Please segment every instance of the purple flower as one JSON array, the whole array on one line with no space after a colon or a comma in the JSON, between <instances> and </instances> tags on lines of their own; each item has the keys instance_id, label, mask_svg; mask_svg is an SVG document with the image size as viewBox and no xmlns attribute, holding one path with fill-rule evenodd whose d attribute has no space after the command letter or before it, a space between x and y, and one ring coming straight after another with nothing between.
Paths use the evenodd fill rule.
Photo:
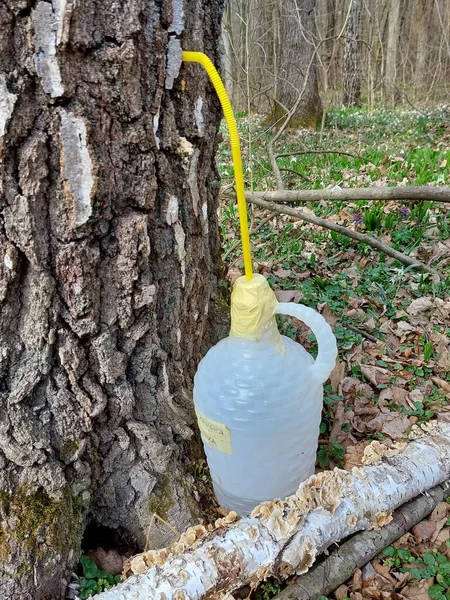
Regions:
<instances>
[{"instance_id":1,"label":"purple flower","mask_svg":"<svg viewBox=\"0 0 450 600\"><path fill-rule=\"evenodd\" d=\"M401 217L401 218L405 219L409 216L409 212L410 212L407 206L403 206L399 209L399 213Z\"/></svg>"},{"instance_id":2,"label":"purple flower","mask_svg":"<svg viewBox=\"0 0 450 600\"><path fill-rule=\"evenodd\" d=\"M353 223L358 226L362 225L363 221L363 218L361 214L362 213L356 212L353 215Z\"/></svg>"}]
</instances>

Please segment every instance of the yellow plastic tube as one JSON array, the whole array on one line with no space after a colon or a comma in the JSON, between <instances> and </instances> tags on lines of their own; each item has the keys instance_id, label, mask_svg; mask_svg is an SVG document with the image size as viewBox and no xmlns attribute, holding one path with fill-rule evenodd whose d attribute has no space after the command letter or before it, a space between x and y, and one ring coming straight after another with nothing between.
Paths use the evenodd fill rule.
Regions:
<instances>
[{"instance_id":1,"label":"yellow plastic tube","mask_svg":"<svg viewBox=\"0 0 450 600\"><path fill-rule=\"evenodd\" d=\"M219 98L228 127L231 143L232 156L234 167L236 190L240 223L240 228L243 252L245 276L247 280L252 280L253 276L247 213L246 207L242 163L239 138L237 127L231 104L222 81L215 67L211 61L204 53L196 52L182 51L182 58L184 62L193 62L201 64L208 74Z\"/></svg>"}]
</instances>

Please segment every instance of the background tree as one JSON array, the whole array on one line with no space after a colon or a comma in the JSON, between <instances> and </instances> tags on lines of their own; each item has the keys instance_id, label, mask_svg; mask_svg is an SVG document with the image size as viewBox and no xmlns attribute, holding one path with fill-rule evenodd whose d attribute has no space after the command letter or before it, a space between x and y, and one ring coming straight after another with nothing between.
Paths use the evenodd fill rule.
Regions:
<instances>
[{"instance_id":1,"label":"background tree","mask_svg":"<svg viewBox=\"0 0 450 600\"><path fill-rule=\"evenodd\" d=\"M360 104L361 91L360 80L359 53L358 42L360 27L360 19L362 4L362 0L352 0L349 10L348 18L345 29L344 62L344 74L343 83L344 87L343 100L344 105L351 106Z\"/></svg>"},{"instance_id":2,"label":"background tree","mask_svg":"<svg viewBox=\"0 0 450 600\"><path fill-rule=\"evenodd\" d=\"M216 211L218 182L214 159L220 111L205 74L197 66L181 66L181 48L203 50L217 62L222 6L221 0L200 3L193 0L119 2L91 0L81 3L3 1L0 7L0 436L0 598L34 600L62 597L67 577L77 560L86 522L114 529L130 542L142 547L153 510L182 530L196 512L187 457L194 447L191 392L193 374L204 351L214 339L219 244ZM166 542L161 532L155 543Z\"/></svg>"},{"instance_id":3,"label":"background tree","mask_svg":"<svg viewBox=\"0 0 450 600\"><path fill-rule=\"evenodd\" d=\"M290 119L290 126L314 127L320 122L322 115L322 106L318 91L316 63L316 49L315 0L286 0L283 4L283 11L281 33L280 65L276 97L276 105L272 114L272 118L278 119L292 111Z\"/></svg>"},{"instance_id":4,"label":"background tree","mask_svg":"<svg viewBox=\"0 0 450 600\"><path fill-rule=\"evenodd\" d=\"M397 51L399 42L400 24L400 6L401 0L390 0L387 29L387 39L385 61L384 84L387 103L393 104L397 101L398 95L396 83L397 71Z\"/></svg>"}]
</instances>

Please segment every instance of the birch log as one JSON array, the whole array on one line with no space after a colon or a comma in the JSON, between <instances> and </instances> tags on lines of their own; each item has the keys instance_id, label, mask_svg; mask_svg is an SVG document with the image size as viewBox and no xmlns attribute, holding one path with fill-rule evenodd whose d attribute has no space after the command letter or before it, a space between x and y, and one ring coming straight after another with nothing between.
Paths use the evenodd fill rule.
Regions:
<instances>
[{"instance_id":1,"label":"birch log","mask_svg":"<svg viewBox=\"0 0 450 600\"><path fill-rule=\"evenodd\" d=\"M375 441L364 450L364 467L356 467L350 472L338 469L314 475L301 484L296 494L285 499L265 502L255 508L250 517L231 523L235 517L232 513L217 523L217 528L210 533L201 526L189 529L171 548L160 551L152 551L137 556L131 562L131 570L136 573L117 586L96 596L97 600L199 600L205 597L224 597L243 585L255 584L271 575L282 577L307 572L319 554L332 544L358 531L381 527L392 520L392 512L399 506L432 487L448 479L450 475L450 424L433 422L414 428L408 443L397 444L391 449Z\"/></svg>"}]
</instances>

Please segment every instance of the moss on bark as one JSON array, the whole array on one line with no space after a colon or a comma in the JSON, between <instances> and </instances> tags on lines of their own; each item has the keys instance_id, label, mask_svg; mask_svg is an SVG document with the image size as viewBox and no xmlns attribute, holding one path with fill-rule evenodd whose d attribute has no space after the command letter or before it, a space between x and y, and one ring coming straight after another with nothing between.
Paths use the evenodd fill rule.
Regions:
<instances>
[{"instance_id":1,"label":"moss on bark","mask_svg":"<svg viewBox=\"0 0 450 600\"><path fill-rule=\"evenodd\" d=\"M28 487L21 487L10 493L0 490L0 557L5 561L15 547L22 546L39 560L46 558L51 561L57 561L71 551L75 560L75 553L81 552L82 522L82 504L80 500L74 497L68 487L61 492L59 498L50 498L43 489L33 490Z\"/></svg>"}]
</instances>

